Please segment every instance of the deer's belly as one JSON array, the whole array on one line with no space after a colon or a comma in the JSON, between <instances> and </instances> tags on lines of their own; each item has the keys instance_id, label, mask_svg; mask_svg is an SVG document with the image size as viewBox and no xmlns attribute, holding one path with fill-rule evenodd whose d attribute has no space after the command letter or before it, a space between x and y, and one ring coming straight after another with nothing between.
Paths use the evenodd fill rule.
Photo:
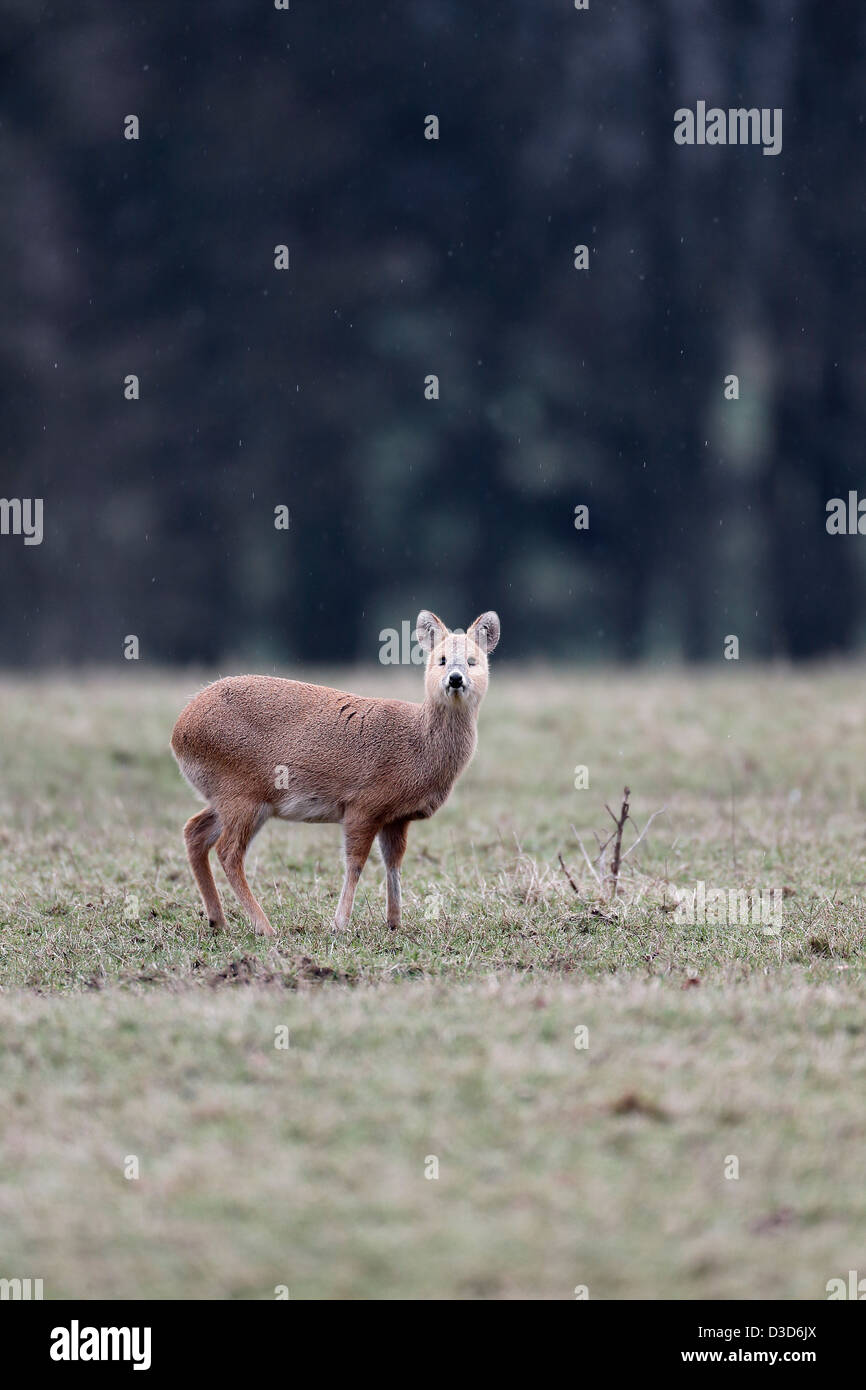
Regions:
<instances>
[{"instance_id":1,"label":"deer's belly","mask_svg":"<svg viewBox=\"0 0 866 1390\"><path fill-rule=\"evenodd\" d=\"M339 823L343 818L343 806L329 799L306 793L287 793L282 796L276 807L276 816L282 819L310 823Z\"/></svg>"}]
</instances>

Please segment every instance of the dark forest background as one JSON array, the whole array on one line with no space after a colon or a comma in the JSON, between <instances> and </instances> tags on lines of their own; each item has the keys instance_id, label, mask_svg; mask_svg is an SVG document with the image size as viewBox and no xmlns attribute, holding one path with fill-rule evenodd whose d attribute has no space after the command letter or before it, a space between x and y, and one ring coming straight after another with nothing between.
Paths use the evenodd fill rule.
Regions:
<instances>
[{"instance_id":1,"label":"dark forest background","mask_svg":"<svg viewBox=\"0 0 866 1390\"><path fill-rule=\"evenodd\" d=\"M593 0L583 13L568 0L418 0L373 4L294 0L286 13L267 0L81 0L67 5L5 0L0 8L1 496L44 498L44 543L0 536L0 665L121 660L124 635L137 633L146 661L333 661L376 657L379 631L430 607L455 626L497 607L506 658L720 658L726 634L739 634L742 656L803 658L859 647L866 638L866 538L827 535L826 501L864 490L865 6L824 0ZM718 106L783 107L783 152L675 145L673 111L701 99ZM573 247L590 246L590 270L574 270ZM123 399L127 374L140 376L141 400ZM274 270L274 246L289 245L290 270ZM726 374L740 376L740 400L724 400ZM574 530L576 505L590 506L589 531ZM140 117L140 140L124 139L126 115ZM440 140L424 139L426 115L439 116ZM273 527L278 504L290 508L289 531ZM440 400L424 399L429 373L439 376Z\"/></svg>"}]
</instances>

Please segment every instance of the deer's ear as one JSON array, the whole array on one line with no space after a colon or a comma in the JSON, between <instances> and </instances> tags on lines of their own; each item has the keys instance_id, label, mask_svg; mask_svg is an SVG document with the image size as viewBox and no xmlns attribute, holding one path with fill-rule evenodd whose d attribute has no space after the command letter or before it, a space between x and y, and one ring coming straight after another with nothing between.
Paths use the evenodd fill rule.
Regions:
<instances>
[{"instance_id":1,"label":"deer's ear","mask_svg":"<svg viewBox=\"0 0 866 1390\"><path fill-rule=\"evenodd\" d=\"M499 643L500 633L500 621L496 611L488 611L478 617L471 626L468 634L482 651L489 655Z\"/></svg>"},{"instance_id":2,"label":"deer's ear","mask_svg":"<svg viewBox=\"0 0 866 1390\"><path fill-rule=\"evenodd\" d=\"M421 646L428 652L432 651L448 634L448 630L442 621L434 614L427 610L422 610L418 616L416 624L416 635Z\"/></svg>"}]
</instances>

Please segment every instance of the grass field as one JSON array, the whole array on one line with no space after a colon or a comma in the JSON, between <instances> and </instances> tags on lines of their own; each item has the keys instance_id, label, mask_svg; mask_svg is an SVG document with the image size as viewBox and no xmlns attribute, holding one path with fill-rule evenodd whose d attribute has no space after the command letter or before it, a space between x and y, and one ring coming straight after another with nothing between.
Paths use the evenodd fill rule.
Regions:
<instances>
[{"instance_id":1,"label":"grass field","mask_svg":"<svg viewBox=\"0 0 866 1390\"><path fill-rule=\"evenodd\" d=\"M284 1286L293 1298L566 1298L585 1285L590 1298L824 1298L827 1280L866 1268L864 892L866 884L866 672L861 668L753 671L725 662L717 673L493 671L475 761L435 819L412 828L404 871L404 933L385 930L382 866L372 858L362 878L350 934L335 941L328 928L340 882L337 827L267 825L248 856L248 875L279 935L271 945L251 936L217 867L232 931L211 935L186 866L180 829L197 804L167 752L171 723L200 678L151 675L133 663L119 675L0 681L0 1278L43 1278L45 1297L272 1298ZM782 889L782 927L678 922L677 889ZM661 811L624 864L617 898L592 864L628 783L633 798L623 849ZM421 675L392 669L314 676L348 689L420 698ZM575 766L588 768L589 787L575 790Z\"/></svg>"}]
</instances>

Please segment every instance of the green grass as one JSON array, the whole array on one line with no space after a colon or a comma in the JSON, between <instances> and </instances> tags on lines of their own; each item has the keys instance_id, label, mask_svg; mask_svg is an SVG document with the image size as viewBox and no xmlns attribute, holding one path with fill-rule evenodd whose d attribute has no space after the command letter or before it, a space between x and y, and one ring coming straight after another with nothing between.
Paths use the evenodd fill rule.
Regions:
<instances>
[{"instance_id":1,"label":"green grass","mask_svg":"<svg viewBox=\"0 0 866 1390\"><path fill-rule=\"evenodd\" d=\"M270 945L252 936L217 868L232 930L213 936L204 921L182 851L181 825L197 804L167 752L171 723L199 678L153 676L134 666L119 675L0 682L4 753L0 809L0 1277L44 1278L46 1297L270 1297L284 1284L294 1298L570 1298L584 1284L592 1297L824 1298L826 1280L866 1266L866 1191L861 1180L866 1017L863 908L866 740L862 668L750 671L732 664L715 673L494 671L474 763L435 819L412 827L404 873L404 932L386 931L381 864L372 858L361 882L350 934L335 941L329 925L340 883L338 828L269 824L250 851L248 875L279 936ZM782 932L770 936L752 925L685 926L675 919L676 889L784 888ZM585 860L607 836L627 782L638 829L663 807L625 866L615 901ZM361 692L420 696L420 673L388 669L319 677ZM590 788L574 790L575 765L589 767ZM128 1155L139 1158L140 1178L123 1177ZM424 1177L428 1155L439 1159L439 1179ZM275 1029L286 1027L291 1046L275 1048ZM589 1028L589 1047L574 1048L579 1026ZM739 1179L724 1177L730 1155L739 1161Z\"/></svg>"}]
</instances>

